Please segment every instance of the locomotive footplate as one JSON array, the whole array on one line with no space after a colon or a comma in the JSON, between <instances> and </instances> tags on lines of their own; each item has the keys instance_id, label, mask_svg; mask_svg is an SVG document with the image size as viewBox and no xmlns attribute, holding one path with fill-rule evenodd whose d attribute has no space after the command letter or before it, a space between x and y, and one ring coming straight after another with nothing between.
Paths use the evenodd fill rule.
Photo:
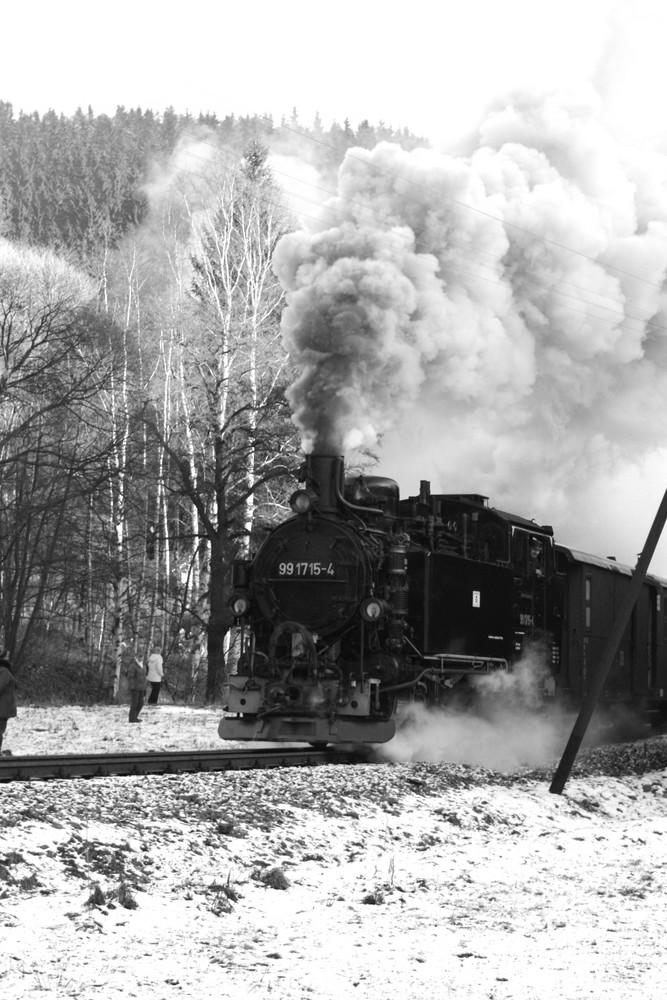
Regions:
<instances>
[{"instance_id":1,"label":"locomotive footplate","mask_svg":"<svg viewBox=\"0 0 667 1000\"><path fill-rule=\"evenodd\" d=\"M392 739L395 734L395 722L391 720L376 720L339 716L332 720L312 717L307 718L284 716L276 716L226 717L221 720L218 730L220 737L227 740L257 740L278 742L333 743L384 743Z\"/></svg>"}]
</instances>

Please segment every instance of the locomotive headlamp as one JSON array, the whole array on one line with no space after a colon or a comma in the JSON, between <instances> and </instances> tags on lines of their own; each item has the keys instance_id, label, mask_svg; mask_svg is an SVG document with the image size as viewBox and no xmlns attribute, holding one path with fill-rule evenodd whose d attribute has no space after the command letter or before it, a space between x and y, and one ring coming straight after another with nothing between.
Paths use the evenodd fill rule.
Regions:
<instances>
[{"instance_id":1,"label":"locomotive headlamp","mask_svg":"<svg viewBox=\"0 0 667 1000\"><path fill-rule=\"evenodd\" d=\"M371 623L376 622L386 615L387 611L387 604L382 600L374 597L370 597L363 600L360 606L360 612L362 619L366 622Z\"/></svg>"},{"instance_id":2,"label":"locomotive headlamp","mask_svg":"<svg viewBox=\"0 0 667 1000\"><path fill-rule=\"evenodd\" d=\"M318 496L311 489L302 489L295 492L290 498L290 506L293 512L297 514L305 514L312 510L315 505Z\"/></svg>"},{"instance_id":3,"label":"locomotive headlamp","mask_svg":"<svg viewBox=\"0 0 667 1000\"><path fill-rule=\"evenodd\" d=\"M229 601L229 607L235 617L241 617L247 614L250 608L250 601L247 595L241 594L233 594Z\"/></svg>"}]
</instances>

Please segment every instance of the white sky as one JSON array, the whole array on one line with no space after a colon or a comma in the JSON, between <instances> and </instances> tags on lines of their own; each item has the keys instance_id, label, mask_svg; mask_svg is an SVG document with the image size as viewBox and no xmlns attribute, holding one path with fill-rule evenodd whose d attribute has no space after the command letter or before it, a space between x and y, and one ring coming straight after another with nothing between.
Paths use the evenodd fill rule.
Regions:
<instances>
[{"instance_id":1,"label":"white sky","mask_svg":"<svg viewBox=\"0 0 667 1000\"><path fill-rule=\"evenodd\" d=\"M487 102L514 87L567 88L595 75L602 56L612 78L605 89L620 126L639 139L663 128L656 118L656 103L665 95L667 19L662 0L551 0L411 0L340 0L328 5L305 0L258 0L248 3L226 0L117 0L107 5L93 5L87 0L35 0L27 4L3 3L0 99L12 102L15 110L73 113L78 106L112 114L118 104L161 111L171 104L178 111L214 110L218 115L271 112L278 121L296 106L307 124L318 109L326 126L347 116L355 127L362 118L408 128L437 142L472 128ZM615 12L622 25L610 33L610 16Z\"/></svg>"}]
</instances>

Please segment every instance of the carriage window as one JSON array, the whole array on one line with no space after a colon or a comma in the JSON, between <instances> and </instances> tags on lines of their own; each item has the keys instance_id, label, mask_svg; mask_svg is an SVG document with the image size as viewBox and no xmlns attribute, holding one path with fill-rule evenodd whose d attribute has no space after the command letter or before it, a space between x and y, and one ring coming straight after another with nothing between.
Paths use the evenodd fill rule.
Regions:
<instances>
[{"instance_id":1,"label":"carriage window","mask_svg":"<svg viewBox=\"0 0 667 1000\"><path fill-rule=\"evenodd\" d=\"M657 679L658 657L657 659L658 645L657 631L661 602L661 596L659 591L650 588L648 631L648 683L649 687L655 687L657 684Z\"/></svg>"},{"instance_id":2,"label":"carriage window","mask_svg":"<svg viewBox=\"0 0 667 1000\"><path fill-rule=\"evenodd\" d=\"M584 593L585 626L587 630L591 629L592 590L592 577L586 576L585 578Z\"/></svg>"}]
</instances>

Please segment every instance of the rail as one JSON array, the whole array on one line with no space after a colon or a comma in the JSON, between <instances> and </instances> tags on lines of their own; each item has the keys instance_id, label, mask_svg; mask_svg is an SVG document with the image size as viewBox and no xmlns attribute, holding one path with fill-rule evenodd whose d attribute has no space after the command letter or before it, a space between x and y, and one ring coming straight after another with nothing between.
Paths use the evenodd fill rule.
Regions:
<instances>
[{"instance_id":1,"label":"rail","mask_svg":"<svg viewBox=\"0 0 667 1000\"><path fill-rule=\"evenodd\" d=\"M320 766L324 764L349 764L362 762L369 757L357 748L347 749L334 748L284 747L257 747L208 751L153 752L141 753L112 753L68 755L12 756L0 757L0 782L144 775L217 772L233 770L304 766Z\"/></svg>"}]
</instances>

